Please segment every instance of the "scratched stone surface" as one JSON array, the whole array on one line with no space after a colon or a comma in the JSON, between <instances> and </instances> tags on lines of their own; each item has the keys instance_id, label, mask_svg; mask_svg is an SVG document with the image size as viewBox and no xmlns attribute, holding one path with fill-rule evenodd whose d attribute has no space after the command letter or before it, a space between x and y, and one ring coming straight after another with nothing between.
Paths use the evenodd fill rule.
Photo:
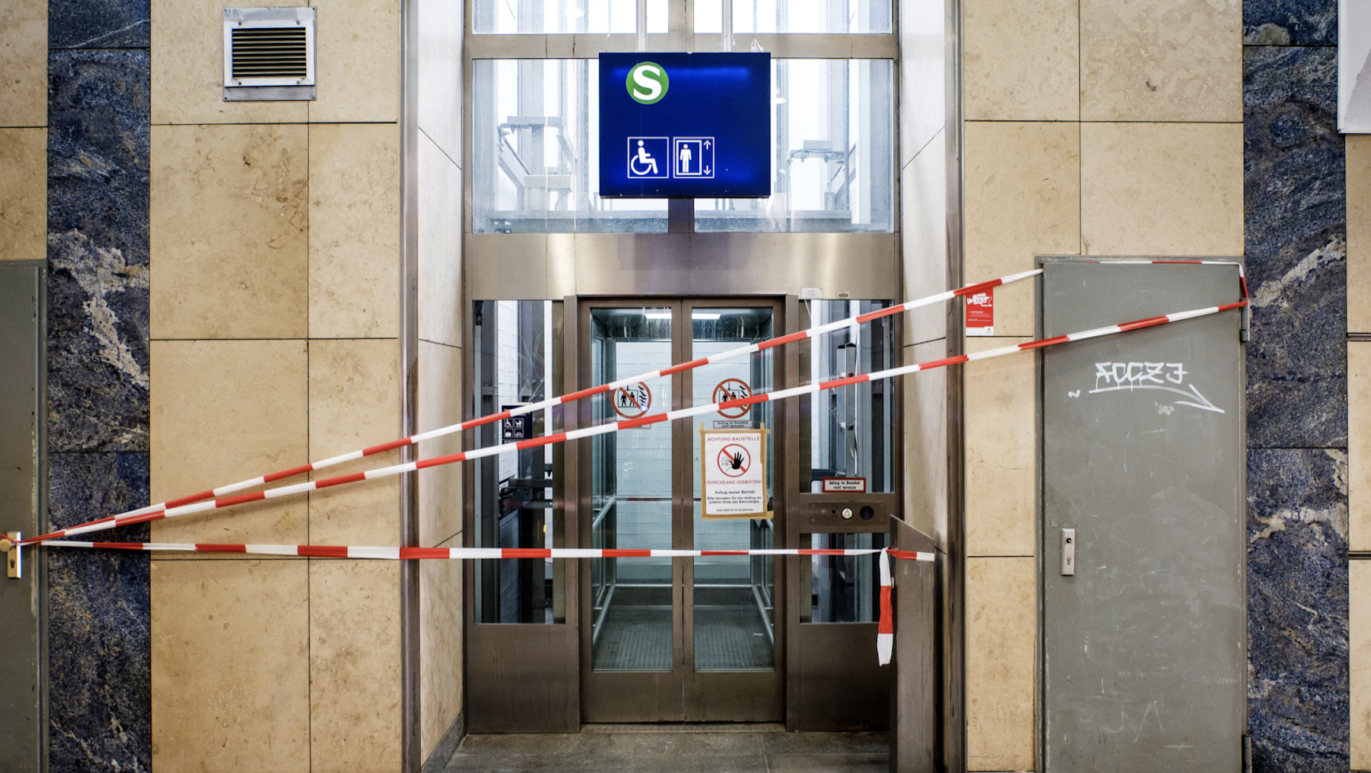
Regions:
<instances>
[{"instance_id":1,"label":"scratched stone surface","mask_svg":"<svg viewBox=\"0 0 1371 773\"><path fill-rule=\"evenodd\" d=\"M1346 227L1343 140L1336 130L1336 49L1249 47L1244 50L1245 246L1249 287L1252 294L1252 329L1247 351L1248 444L1250 448L1311 447L1346 448L1347 442L1346 307Z\"/></svg>"},{"instance_id":2,"label":"scratched stone surface","mask_svg":"<svg viewBox=\"0 0 1371 773\"><path fill-rule=\"evenodd\" d=\"M1243 42L1248 45L1279 46L1336 46L1338 33L1337 12L1338 0L1245 0L1243 4Z\"/></svg>"},{"instance_id":3,"label":"scratched stone surface","mask_svg":"<svg viewBox=\"0 0 1371 773\"><path fill-rule=\"evenodd\" d=\"M96 771L149 771L151 763L151 725L149 556L141 552L57 550L49 550L50 760L53 773ZM49 455L49 512L54 529L147 505L150 479L147 453L66 453ZM143 524L103 533L107 539L147 541L149 526Z\"/></svg>"},{"instance_id":4,"label":"scratched stone surface","mask_svg":"<svg viewBox=\"0 0 1371 773\"><path fill-rule=\"evenodd\" d=\"M1343 451L1318 449L1249 450L1248 454L1249 731L1253 741L1254 773L1347 773L1350 763L1350 713L1348 653L1347 458Z\"/></svg>"},{"instance_id":5,"label":"scratched stone surface","mask_svg":"<svg viewBox=\"0 0 1371 773\"><path fill-rule=\"evenodd\" d=\"M150 45L150 0L49 0L49 17L48 32L50 48L138 48L147 49Z\"/></svg>"},{"instance_id":6,"label":"scratched stone surface","mask_svg":"<svg viewBox=\"0 0 1371 773\"><path fill-rule=\"evenodd\" d=\"M147 3L50 3L48 194L48 384L49 518L59 527L142 506L148 503L148 276L150 65L146 27ZM150 617L148 558L143 554L51 551L49 561L50 766L52 771L149 771L151 763ZM116 540L147 540L146 526L108 533Z\"/></svg>"}]
</instances>

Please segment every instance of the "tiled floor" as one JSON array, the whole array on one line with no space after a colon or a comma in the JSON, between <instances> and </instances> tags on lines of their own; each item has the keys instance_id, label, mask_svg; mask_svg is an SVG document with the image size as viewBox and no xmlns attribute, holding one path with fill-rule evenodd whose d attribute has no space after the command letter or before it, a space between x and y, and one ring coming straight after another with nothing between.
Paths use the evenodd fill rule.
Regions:
<instances>
[{"instance_id":1,"label":"tiled floor","mask_svg":"<svg viewBox=\"0 0 1371 773\"><path fill-rule=\"evenodd\" d=\"M450 761L444 773L486 772L627 771L634 773L779 773L793 771L840 771L844 773L884 773L889 767L886 733L787 733L780 725L719 725L711 726L615 725L589 726L579 734L547 735L467 735Z\"/></svg>"}]
</instances>

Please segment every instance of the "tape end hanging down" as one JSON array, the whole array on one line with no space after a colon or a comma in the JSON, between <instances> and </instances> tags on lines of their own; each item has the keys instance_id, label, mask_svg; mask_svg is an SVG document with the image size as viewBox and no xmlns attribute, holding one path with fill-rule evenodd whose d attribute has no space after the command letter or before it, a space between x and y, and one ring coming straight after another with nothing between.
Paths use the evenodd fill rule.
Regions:
<instances>
[{"instance_id":1,"label":"tape end hanging down","mask_svg":"<svg viewBox=\"0 0 1371 773\"><path fill-rule=\"evenodd\" d=\"M878 626L877 646L878 650L878 661L880 666L889 665L893 650L893 615L891 593L892 595L892 577L889 562L890 558L888 552L882 550L879 561L881 590L880 607L880 618Z\"/></svg>"}]
</instances>

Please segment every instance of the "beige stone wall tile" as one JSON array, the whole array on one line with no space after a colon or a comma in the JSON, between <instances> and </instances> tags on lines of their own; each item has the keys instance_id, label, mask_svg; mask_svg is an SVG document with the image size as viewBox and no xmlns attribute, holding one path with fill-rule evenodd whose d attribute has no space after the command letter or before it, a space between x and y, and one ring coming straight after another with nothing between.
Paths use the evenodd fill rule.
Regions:
<instances>
[{"instance_id":1,"label":"beige stone wall tile","mask_svg":"<svg viewBox=\"0 0 1371 773\"><path fill-rule=\"evenodd\" d=\"M1036 510L1036 452L1035 363L1032 357L1016 356L963 364L965 412L965 495L966 547L968 556L1034 556L1034 542ZM1021 343L1031 338L967 338L965 352L970 353Z\"/></svg>"},{"instance_id":2,"label":"beige stone wall tile","mask_svg":"<svg viewBox=\"0 0 1371 773\"><path fill-rule=\"evenodd\" d=\"M346 338L389 337L398 335L399 199L399 131L395 124L351 125L311 125L310 130L310 247L309 252L310 338Z\"/></svg>"},{"instance_id":3,"label":"beige stone wall tile","mask_svg":"<svg viewBox=\"0 0 1371 773\"><path fill-rule=\"evenodd\" d=\"M316 27L318 44L316 56L317 99L309 103L309 121L317 123L348 122L396 122L399 118L400 86L399 20L401 7L391 0L321 0L314 5L318 8Z\"/></svg>"},{"instance_id":4,"label":"beige stone wall tile","mask_svg":"<svg viewBox=\"0 0 1371 773\"><path fill-rule=\"evenodd\" d=\"M1032 770L1034 761L1035 642L1036 638L1035 558L969 558L967 562L966 591L967 615L966 642L966 706L968 770L977 771Z\"/></svg>"},{"instance_id":5,"label":"beige stone wall tile","mask_svg":"<svg viewBox=\"0 0 1371 773\"><path fill-rule=\"evenodd\" d=\"M151 118L153 124L260 123L286 123L303 122L307 119L309 103L304 101L274 102L226 102L223 98L223 8L227 5L220 0L151 0L152 91ZM252 7L296 6L300 4L292 0L254 0Z\"/></svg>"},{"instance_id":6,"label":"beige stone wall tile","mask_svg":"<svg viewBox=\"0 0 1371 773\"><path fill-rule=\"evenodd\" d=\"M157 503L307 463L307 355L304 341L152 341L150 351L151 497ZM152 523L153 541L169 542L297 544L306 542L308 505L303 495L159 521ZM303 481L299 478L273 484L277 486Z\"/></svg>"},{"instance_id":7,"label":"beige stone wall tile","mask_svg":"<svg viewBox=\"0 0 1371 773\"><path fill-rule=\"evenodd\" d=\"M1348 332L1371 332L1371 135L1345 135L1347 223Z\"/></svg>"},{"instance_id":8,"label":"beige stone wall tile","mask_svg":"<svg viewBox=\"0 0 1371 773\"><path fill-rule=\"evenodd\" d=\"M298 559L267 561L239 560L152 561L151 568L152 744L153 768L160 773L302 773L310 770L309 600L307 561Z\"/></svg>"},{"instance_id":9,"label":"beige stone wall tile","mask_svg":"<svg viewBox=\"0 0 1371 773\"><path fill-rule=\"evenodd\" d=\"M460 213L462 209L462 171L426 135L419 137L419 218L418 291L419 295L418 322L420 339L460 347L463 340L461 307L462 227Z\"/></svg>"},{"instance_id":10,"label":"beige stone wall tile","mask_svg":"<svg viewBox=\"0 0 1371 773\"><path fill-rule=\"evenodd\" d=\"M942 4L912 0L900 0L897 5L900 52L899 63L900 110L899 123L901 157L899 166L904 167L943 130L946 122L946 64L947 51L946 12Z\"/></svg>"},{"instance_id":11,"label":"beige stone wall tile","mask_svg":"<svg viewBox=\"0 0 1371 773\"><path fill-rule=\"evenodd\" d=\"M1358 770L1371 768L1371 562L1356 560L1349 562L1349 661L1351 710L1350 735L1351 769Z\"/></svg>"},{"instance_id":12,"label":"beige stone wall tile","mask_svg":"<svg viewBox=\"0 0 1371 773\"><path fill-rule=\"evenodd\" d=\"M48 0L8 0L0 5L0 74L0 125L8 127L42 127L47 125L48 73ZM4 167L5 159L0 155L0 170ZM0 152L4 142L0 140Z\"/></svg>"},{"instance_id":13,"label":"beige stone wall tile","mask_svg":"<svg viewBox=\"0 0 1371 773\"><path fill-rule=\"evenodd\" d=\"M1077 120L1079 116L1079 0L1040 0L1031 3L1014 0L965 0L963 7L963 111L966 120Z\"/></svg>"},{"instance_id":14,"label":"beige stone wall tile","mask_svg":"<svg viewBox=\"0 0 1371 773\"><path fill-rule=\"evenodd\" d=\"M366 340L314 340L309 342L310 451L312 460L326 458L396 440L400 435L399 354L397 339L374 339ZM347 484L313 492L309 495L310 543L320 545L398 546L400 477L394 476L381 479ZM328 478L399 463L399 451L389 451L312 473L314 479Z\"/></svg>"},{"instance_id":15,"label":"beige stone wall tile","mask_svg":"<svg viewBox=\"0 0 1371 773\"><path fill-rule=\"evenodd\" d=\"M946 168L945 137L941 134L905 166L900 176L902 208L901 217L904 301L913 300L948 290L946 204ZM918 308L900 315L905 345L941 339L946 336L948 308L940 303Z\"/></svg>"},{"instance_id":16,"label":"beige stone wall tile","mask_svg":"<svg viewBox=\"0 0 1371 773\"><path fill-rule=\"evenodd\" d=\"M309 565L310 721L311 773L392 773L400 769L401 752L399 562L383 561L311 559Z\"/></svg>"},{"instance_id":17,"label":"beige stone wall tile","mask_svg":"<svg viewBox=\"0 0 1371 773\"><path fill-rule=\"evenodd\" d=\"M1035 268L1036 255L1077 254L1081 251L1080 124L1068 123L969 122L965 124L964 233L965 277L968 282L983 281ZM994 328L997 335L1032 336L1035 330L1035 284L1033 279L994 289Z\"/></svg>"},{"instance_id":18,"label":"beige stone wall tile","mask_svg":"<svg viewBox=\"0 0 1371 773\"><path fill-rule=\"evenodd\" d=\"M47 206L47 130L43 128L23 128L19 129L0 129L0 260L40 260L46 258ZM0 10L0 26L6 11ZM5 72L0 60L0 73Z\"/></svg>"},{"instance_id":19,"label":"beige stone wall tile","mask_svg":"<svg viewBox=\"0 0 1371 773\"><path fill-rule=\"evenodd\" d=\"M947 368L903 376L904 394L904 469L905 513L909 523L924 533L935 537L940 547L947 547L947 442L946 397ZM940 359L946 356L946 341L940 340L904 347L906 365Z\"/></svg>"},{"instance_id":20,"label":"beige stone wall tile","mask_svg":"<svg viewBox=\"0 0 1371 773\"><path fill-rule=\"evenodd\" d=\"M1231 0L1080 0L1081 118L1087 121L1242 121L1242 4Z\"/></svg>"},{"instance_id":21,"label":"beige stone wall tile","mask_svg":"<svg viewBox=\"0 0 1371 773\"><path fill-rule=\"evenodd\" d=\"M151 136L150 215L151 285L151 333L154 338L305 338L308 324L308 167L307 128L303 125L202 125L194 126L153 126Z\"/></svg>"},{"instance_id":22,"label":"beige stone wall tile","mask_svg":"<svg viewBox=\"0 0 1371 773\"><path fill-rule=\"evenodd\" d=\"M1348 371L1349 485L1349 550L1371 550L1371 342L1351 342L1347 342Z\"/></svg>"},{"instance_id":23,"label":"beige stone wall tile","mask_svg":"<svg viewBox=\"0 0 1371 773\"><path fill-rule=\"evenodd\" d=\"M422 758L427 760L462 711L463 703L463 622L462 601L463 561L428 560L420 562L420 640L421 738Z\"/></svg>"},{"instance_id":24,"label":"beige stone wall tile","mask_svg":"<svg viewBox=\"0 0 1371 773\"><path fill-rule=\"evenodd\" d=\"M1081 124L1082 240L1086 255L1233 256L1243 255L1243 129L1242 124L1112 124Z\"/></svg>"},{"instance_id":25,"label":"beige stone wall tile","mask_svg":"<svg viewBox=\"0 0 1371 773\"><path fill-rule=\"evenodd\" d=\"M447 0L418 0L419 27L418 106L418 121L421 131L459 165L463 163L462 132L463 127L464 81L462 70L464 47L464 3Z\"/></svg>"},{"instance_id":26,"label":"beige stone wall tile","mask_svg":"<svg viewBox=\"0 0 1371 773\"><path fill-rule=\"evenodd\" d=\"M460 423L463 388L461 350L421 340L419 345L418 430L423 432ZM421 546L432 547L448 540L462 529L463 464L453 464L424 470L419 473L419 536ZM417 457L425 459L457 453L462 450L463 435L458 433L420 443Z\"/></svg>"}]
</instances>

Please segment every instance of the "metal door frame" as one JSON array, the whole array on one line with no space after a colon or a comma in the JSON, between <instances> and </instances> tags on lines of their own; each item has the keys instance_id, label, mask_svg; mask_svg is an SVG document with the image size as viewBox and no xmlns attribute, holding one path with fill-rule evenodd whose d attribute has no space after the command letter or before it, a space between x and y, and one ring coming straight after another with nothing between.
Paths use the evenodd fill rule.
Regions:
<instances>
[{"instance_id":1,"label":"metal door frame","mask_svg":"<svg viewBox=\"0 0 1371 773\"><path fill-rule=\"evenodd\" d=\"M774 668L769 672L695 672L693 618L694 560L680 557L672 561L673 667L671 672L593 672L591 602L579 604L581 708L583 716L598 722L714 722L781 721L785 711L786 637L787 561L774 563L773 627L776 635ZM565 392L591 387L589 322L592 309L643 306L667 307L673 310L672 365L693 359L680 323L695 308L772 308L774 336L786 333L788 303L774 296L680 297L642 295L567 299L567 310L575 309L575 335L568 333L567 352L575 355L580 379L566 383ZM672 548L689 549L694 541L692 425L672 422ZM783 443L773 443L773 510L776 520L774 537L779 543L787 533L784 514L790 462ZM574 481L577 512L591 514L591 438L575 442L567 455L584 460ZM685 371L672 374L672 410L682 408L693 387L693 372ZM773 390L789 387L785 352L773 358ZM794 405L780 400L773 407L777 428L794 425ZM589 517L573 525L580 544L591 545ZM592 580L588 571L580 574L578 601L590 598ZM577 426L591 426L590 402L579 403Z\"/></svg>"}]
</instances>

